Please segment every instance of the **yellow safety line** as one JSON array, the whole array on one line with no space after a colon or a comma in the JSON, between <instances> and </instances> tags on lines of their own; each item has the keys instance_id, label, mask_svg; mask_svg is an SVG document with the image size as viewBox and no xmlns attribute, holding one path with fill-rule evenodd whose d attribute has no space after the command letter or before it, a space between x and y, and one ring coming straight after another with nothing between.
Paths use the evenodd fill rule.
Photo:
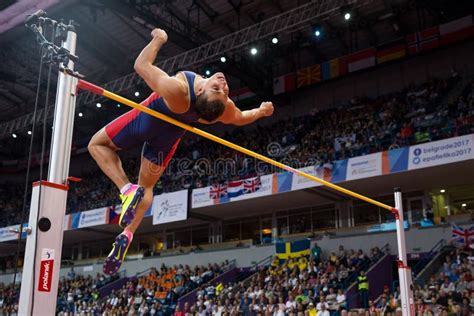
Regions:
<instances>
[{"instance_id":1,"label":"yellow safety line","mask_svg":"<svg viewBox=\"0 0 474 316\"><path fill-rule=\"evenodd\" d=\"M297 175L326 186L342 193L367 202L393 212L394 208L393 207L370 198L339 186L296 169L240 146L199 129L183 123L156 111L106 90L103 90L103 96L133 108L186 130L215 142L216 142L255 158Z\"/></svg>"}]
</instances>

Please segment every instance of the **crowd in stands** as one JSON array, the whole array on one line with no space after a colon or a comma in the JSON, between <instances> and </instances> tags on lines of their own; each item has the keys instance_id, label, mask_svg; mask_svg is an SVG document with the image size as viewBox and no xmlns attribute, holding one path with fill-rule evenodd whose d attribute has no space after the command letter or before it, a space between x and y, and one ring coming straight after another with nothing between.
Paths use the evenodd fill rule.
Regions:
<instances>
[{"instance_id":1,"label":"crowd in stands","mask_svg":"<svg viewBox=\"0 0 474 316\"><path fill-rule=\"evenodd\" d=\"M214 315L273 315L277 316L292 315L327 315L347 312L347 299L345 292L349 283L355 279L350 277L366 270L385 254L376 246L367 255L361 250L356 251L352 250L348 251L341 245L337 251L323 257L321 248L315 243L311 255L285 259L275 257L270 267L264 268L259 271L249 280L233 286L223 285L222 289L213 293L203 289L198 292L198 299L194 304L184 306L184 311L178 311L179 315L197 315L201 316Z\"/></svg>"},{"instance_id":2,"label":"crowd in stands","mask_svg":"<svg viewBox=\"0 0 474 316\"><path fill-rule=\"evenodd\" d=\"M14 315L18 309L19 287L17 286L15 287L11 284L6 285L0 281L0 315Z\"/></svg>"},{"instance_id":3,"label":"crowd in stands","mask_svg":"<svg viewBox=\"0 0 474 316\"><path fill-rule=\"evenodd\" d=\"M473 277L474 271L474 251L471 249L465 249L457 248L447 255L439 272L431 276L429 280L422 286L417 286L414 293L417 311L423 315L472 315L474 312L474 281Z\"/></svg>"},{"instance_id":4,"label":"crowd in stands","mask_svg":"<svg viewBox=\"0 0 474 316\"><path fill-rule=\"evenodd\" d=\"M320 111L315 109L308 113L300 113L301 116L290 117L269 126L257 125L250 129L236 129L226 134L224 138L250 149L267 155L296 167L330 163L335 160L377 152L403 146L457 136L474 132L474 81L454 100L445 100L454 87L462 79L454 72L449 79L435 79L417 86L412 86L400 92L371 99L364 97L355 98L335 109ZM176 191L185 188L193 188L206 186L221 182L273 172L268 166L264 167L252 159L221 146L209 146L208 141L193 135L185 135L175 156L175 161L186 159L186 164L172 163L155 188L155 193ZM113 184L94 166L90 172L79 175L84 181L72 185L68 198L68 211L76 212L119 203L118 193ZM22 185L2 184L0 191L1 226L19 222L19 215L22 205L23 189ZM124 160L124 168L133 181L138 173L139 165L139 157ZM214 168L213 162L220 158L226 160L226 168ZM210 174L199 167L204 160L210 163ZM279 144L274 148L269 151L269 144Z\"/></svg>"},{"instance_id":5,"label":"crowd in stands","mask_svg":"<svg viewBox=\"0 0 474 316\"><path fill-rule=\"evenodd\" d=\"M98 311L99 289L100 288L118 279L119 275L110 276L106 276L98 273L95 277L77 275L72 267L66 278L60 280L58 290L58 296L57 307L58 311L69 312L83 311L93 313Z\"/></svg>"},{"instance_id":6,"label":"crowd in stands","mask_svg":"<svg viewBox=\"0 0 474 316\"><path fill-rule=\"evenodd\" d=\"M129 278L123 286L113 290L106 296L100 298L99 289L118 278L107 278L99 273L94 277L76 275L73 269L59 284L57 309L59 315L65 316L76 315L118 315L163 316L167 315L184 316L218 316L231 315L256 316L261 315L288 316L401 315L400 287L385 286L383 292L375 299L368 300L366 308L354 308L355 301L359 299L358 295L347 297L346 290L350 284L357 281L357 276L364 276L366 271L385 254L378 246L365 253L361 250L347 250L341 245L336 251L323 253L321 248L315 243L309 256L304 255L292 258L275 258L268 267L261 267L249 278L243 281L237 282L210 284L210 280L224 272L229 262L191 268L187 265L183 264L170 267L163 264L159 269L153 268L141 276ZM452 315L468 316L474 312L474 280L473 251L469 249L456 249L447 255L439 270L423 284L416 284L414 293L416 316ZM19 288L8 285L0 284L0 314L15 315L18 307ZM179 305L177 299L195 289L196 299Z\"/></svg>"},{"instance_id":7,"label":"crowd in stands","mask_svg":"<svg viewBox=\"0 0 474 316\"><path fill-rule=\"evenodd\" d=\"M187 265L181 265L170 267L163 264L159 269L153 268L145 275L129 279L121 288L113 289L107 297L100 297L99 289L118 279L118 275L108 277L98 273L95 277L76 275L72 268L67 277L60 280L58 290L57 313L62 316L83 315L102 315L106 316L117 315L172 315L179 297L199 287L206 288L209 281L223 272L229 265L229 261L224 261L220 265L215 263L191 268ZM0 315L15 315L18 309L19 289L18 285L15 289L10 285L6 286L0 282Z\"/></svg>"},{"instance_id":8,"label":"crowd in stands","mask_svg":"<svg viewBox=\"0 0 474 316\"><path fill-rule=\"evenodd\" d=\"M58 310L64 315L68 315L72 313L80 315L89 313L105 315L168 315L172 314L178 298L204 284L216 276L222 273L229 263L225 262L219 265L217 264L210 264L206 266L197 266L192 269L187 265L181 265L172 267L168 267L163 264L160 269L152 268L146 275L130 279L121 288L113 290L107 297L99 301L90 286L81 293L87 293L79 297L70 298L73 294L71 290L61 291L64 303L65 292L68 291L66 304L58 304ZM76 292L78 287L74 286Z\"/></svg>"},{"instance_id":9,"label":"crowd in stands","mask_svg":"<svg viewBox=\"0 0 474 316\"><path fill-rule=\"evenodd\" d=\"M474 272L474 252L470 249L465 249L457 248L450 253L445 259L441 267L440 271L434 274L423 284L414 283L414 298L416 315L423 316L452 315L461 316L473 315L474 311L474 280L472 276ZM390 285L386 285L382 293L377 299L368 301L368 307L366 310L369 315L387 315L401 313L401 307L400 288L398 287L392 292Z\"/></svg>"}]
</instances>

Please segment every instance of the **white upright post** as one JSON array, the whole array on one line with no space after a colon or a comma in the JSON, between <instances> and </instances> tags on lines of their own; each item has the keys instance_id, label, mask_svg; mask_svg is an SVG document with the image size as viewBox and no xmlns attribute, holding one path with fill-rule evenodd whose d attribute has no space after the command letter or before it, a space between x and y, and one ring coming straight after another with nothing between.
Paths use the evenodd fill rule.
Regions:
<instances>
[{"instance_id":1,"label":"white upright post","mask_svg":"<svg viewBox=\"0 0 474 316\"><path fill-rule=\"evenodd\" d=\"M64 222L68 186L67 186L75 105L76 79L61 72L59 74L55 105L52 143L49 168L47 181L40 181L33 184L32 196L30 209L29 224L32 233L27 236L18 315L55 315L58 290L59 276L63 238ZM76 33L70 24L67 28L67 38L63 45L71 54L75 54L76 44ZM74 64L70 59L67 66L72 71Z\"/></svg>"},{"instance_id":2,"label":"white upright post","mask_svg":"<svg viewBox=\"0 0 474 316\"><path fill-rule=\"evenodd\" d=\"M396 221L398 251L399 258L398 261L398 269L402 312L403 316L415 316L415 310L413 294L413 286L412 281L411 268L408 266L406 249L404 225L403 211L402 196L399 188L395 188L394 191L396 212L394 212Z\"/></svg>"}]
</instances>

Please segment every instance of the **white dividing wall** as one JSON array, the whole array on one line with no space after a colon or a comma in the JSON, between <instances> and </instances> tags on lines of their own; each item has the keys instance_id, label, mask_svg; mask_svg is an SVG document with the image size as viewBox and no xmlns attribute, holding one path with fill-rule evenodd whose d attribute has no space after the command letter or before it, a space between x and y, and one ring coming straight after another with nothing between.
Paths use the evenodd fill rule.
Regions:
<instances>
[{"instance_id":1,"label":"white dividing wall","mask_svg":"<svg viewBox=\"0 0 474 316\"><path fill-rule=\"evenodd\" d=\"M140 260L126 261L123 267L127 272L127 276L132 276L151 267L158 267L163 263L167 265L182 264L186 264L192 267L199 265L206 265L209 263L219 263L227 260L231 260L235 259L238 267L246 267L267 257L274 254L274 245L266 246L253 246L249 248L244 248L211 252L203 252L177 256L145 258ZM388 243L392 254L397 254L397 245L395 232L384 232L386 233L359 234L333 236L333 238L325 237L317 242L323 250L323 254L327 254L338 249L338 245L343 245L345 249L361 249L365 252L376 246L381 247ZM451 226L448 225L443 227L439 226L430 228L418 229L413 229L406 231L407 253L419 252L427 252L441 239L450 240L451 236ZM75 267L76 274L89 274L94 275L102 271L102 264L94 264L92 265ZM13 278L12 274L0 275L0 282L7 283L12 282ZM66 276L71 268L62 268L60 276ZM17 277L18 281L22 277Z\"/></svg>"}]
</instances>

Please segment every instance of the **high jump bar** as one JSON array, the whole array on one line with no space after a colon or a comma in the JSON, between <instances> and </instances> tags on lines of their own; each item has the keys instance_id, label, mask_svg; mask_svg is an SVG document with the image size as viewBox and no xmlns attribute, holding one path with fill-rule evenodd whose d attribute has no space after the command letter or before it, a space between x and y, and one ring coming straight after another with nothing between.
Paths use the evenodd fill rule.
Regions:
<instances>
[{"instance_id":1,"label":"high jump bar","mask_svg":"<svg viewBox=\"0 0 474 316\"><path fill-rule=\"evenodd\" d=\"M385 209L393 213L397 216L399 211L393 207L352 191L339 186L304 172L291 167L267 157L216 136L197 128L183 123L177 120L116 94L98 86L81 79L78 79L77 88L102 96L126 105L133 108L188 131L223 145L267 163L292 173L323 185L342 193L369 203Z\"/></svg>"}]
</instances>

